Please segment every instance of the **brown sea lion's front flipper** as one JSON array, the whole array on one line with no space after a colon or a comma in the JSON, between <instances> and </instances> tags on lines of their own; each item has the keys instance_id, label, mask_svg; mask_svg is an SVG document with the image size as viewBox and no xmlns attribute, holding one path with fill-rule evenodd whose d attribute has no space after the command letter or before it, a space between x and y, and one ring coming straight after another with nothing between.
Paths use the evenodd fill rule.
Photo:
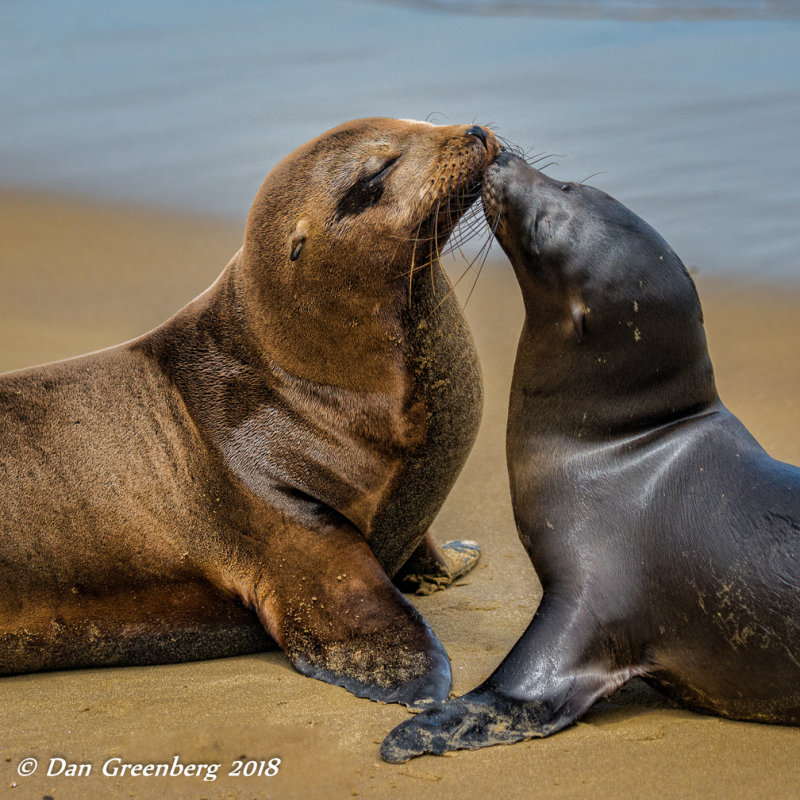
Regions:
<instances>
[{"instance_id":1,"label":"brown sea lion's front flipper","mask_svg":"<svg viewBox=\"0 0 800 800\"><path fill-rule=\"evenodd\" d=\"M393 763L402 763L424 753L439 754L459 749L472 749L548 736L566 727L585 713L599 698L611 694L633 675L633 670L614 665L599 625L590 612L577 613L572 603L550 597L544 600L527 630L492 676L472 692L408 719L388 734L381 747L382 758Z\"/></svg>"},{"instance_id":2,"label":"brown sea lion's front flipper","mask_svg":"<svg viewBox=\"0 0 800 800\"><path fill-rule=\"evenodd\" d=\"M448 587L475 567L480 557L481 552L478 543L470 540L461 540L451 541L441 545L436 544L429 531L411 556L394 577L394 582L403 592L429 595Z\"/></svg>"},{"instance_id":3,"label":"brown sea lion's front flipper","mask_svg":"<svg viewBox=\"0 0 800 800\"><path fill-rule=\"evenodd\" d=\"M256 576L257 583L241 593L246 603L256 610L265 627L301 674L343 687L360 697L418 708L440 702L448 696L451 684L451 670L447 653L423 618L393 585L373 555L361 533L345 523L328 524L312 530L288 518L279 536L272 536L268 549L257 546L253 555L261 562L242 571Z\"/></svg>"}]
</instances>

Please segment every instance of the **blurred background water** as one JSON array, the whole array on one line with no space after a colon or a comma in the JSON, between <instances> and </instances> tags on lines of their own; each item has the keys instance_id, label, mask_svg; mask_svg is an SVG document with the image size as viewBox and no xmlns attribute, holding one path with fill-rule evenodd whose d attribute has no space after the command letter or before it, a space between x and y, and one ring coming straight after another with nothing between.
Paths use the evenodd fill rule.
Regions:
<instances>
[{"instance_id":1,"label":"blurred background water","mask_svg":"<svg viewBox=\"0 0 800 800\"><path fill-rule=\"evenodd\" d=\"M65 192L244 220L260 181L277 160L302 142L349 118L377 115L489 124L531 153L556 154L548 174L577 181L595 173L589 182L616 196L656 227L686 261L704 271L780 282L800 280L800 124L800 10L797 3L750 0L649 0L493 1L241 0L5 0L0 7L0 183Z\"/></svg>"}]
</instances>

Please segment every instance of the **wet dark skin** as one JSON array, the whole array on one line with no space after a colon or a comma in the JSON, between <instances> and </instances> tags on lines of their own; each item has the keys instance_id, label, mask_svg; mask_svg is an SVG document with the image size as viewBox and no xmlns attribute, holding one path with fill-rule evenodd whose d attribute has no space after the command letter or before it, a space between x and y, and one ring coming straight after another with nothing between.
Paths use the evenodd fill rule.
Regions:
<instances>
[{"instance_id":1,"label":"wet dark skin","mask_svg":"<svg viewBox=\"0 0 800 800\"><path fill-rule=\"evenodd\" d=\"M374 700L419 705L447 698L451 681L449 659L434 633L392 582L443 564L428 530L474 444L481 417L482 387L474 344L436 256L462 214L477 197L483 171L499 151L492 132L474 125L439 126L404 120L366 119L347 123L298 148L269 172L251 208L243 245L213 286L163 325L135 341L87 356L0 377L0 674L84 666L164 663L253 652L276 642L299 671Z\"/></svg>"},{"instance_id":2,"label":"wet dark skin","mask_svg":"<svg viewBox=\"0 0 800 800\"><path fill-rule=\"evenodd\" d=\"M554 181L512 154L502 154L485 175L483 197L486 214L515 271L524 298L526 317L519 344L511 392L506 451L517 531L543 586L543 597L529 628L494 673L479 688L402 723L383 742L382 755L400 763L420 754L481 747L546 736L564 728L636 675L690 708L735 719L800 724L800 468L772 460L719 399L708 354L700 304L694 284L677 255L650 226L613 198L588 186Z\"/></svg>"}]
</instances>

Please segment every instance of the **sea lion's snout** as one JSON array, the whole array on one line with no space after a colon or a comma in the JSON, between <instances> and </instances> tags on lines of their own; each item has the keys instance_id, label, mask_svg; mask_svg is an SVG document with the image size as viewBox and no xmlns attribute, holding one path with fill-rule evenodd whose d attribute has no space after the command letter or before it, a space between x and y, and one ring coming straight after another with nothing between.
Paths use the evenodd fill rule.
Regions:
<instances>
[{"instance_id":1,"label":"sea lion's snout","mask_svg":"<svg viewBox=\"0 0 800 800\"><path fill-rule=\"evenodd\" d=\"M506 150L499 153L487 169L484 178L484 187L487 192L509 203L514 197L529 197L554 182L548 176L531 166L521 156Z\"/></svg>"},{"instance_id":2,"label":"sea lion's snout","mask_svg":"<svg viewBox=\"0 0 800 800\"><path fill-rule=\"evenodd\" d=\"M525 162L521 157L509 150L504 150L499 153L492 165L500 169L508 167L513 167L518 162Z\"/></svg>"},{"instance_id":3,"label":"sea lion's snout","mask_svg":"<svg viewBox=\"0 0 800 800\"><path fill-rule=\"evenodd\" d=\"M537 172L526 163L523 158L509 151L500 152L484 172L482 200L483 198L485 209L501 215L511 193L518 191L528 183L526 172Z\"/></svg>"},{"instance_id":4,"label":"sea lion's snout","mask_svg":"<svg viewBox=\"0 0 800 800\"><path fill-rule=\"evenodd\" d=\"M503 229L510 223L514 225L515 209L525 205L531 190L531 173L538 173L519 156L509 151L502 151L487 168L484 174L482 185L482 201L485 215L490 226L500 242L503 243Z\"/></svg>"},{"instance_id":5,"label":"sea lion's snout","mask_svg":"<svg viewBox=\"0 0 800 800\"><path fill-rule=\"evenodd\" d=\"M503 151L485 171L482 189L482 199L485 215L494 235L517 269L539 270L545 257L560 251L574 250L576 230L589 224L589 215L583 215L586 208L582 192L573 191L575 184L555 180L529 164L524 158L512 152Z\"/></svg>"}]
</instances>

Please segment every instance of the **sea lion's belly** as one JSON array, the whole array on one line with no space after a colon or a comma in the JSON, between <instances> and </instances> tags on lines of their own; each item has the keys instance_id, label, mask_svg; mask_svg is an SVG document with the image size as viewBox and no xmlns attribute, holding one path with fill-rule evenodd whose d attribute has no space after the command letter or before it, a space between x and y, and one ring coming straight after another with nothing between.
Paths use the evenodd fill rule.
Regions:
<instances>
[{"instance_id":1,"label":"sea lion's belly","mask_svg":"<svg viewBox=\"0 0 800 800\"><path fill-rule=\"evenodd\" d=\"M0 503L0 600L12 598L17 592L52 591L102 591L108 585L135 585L173 575L183 550L180 539L184 530L196 527L184 511L196 505L191 499L201 467L196 463L198 449L185 440L189 432L172 419L181 410L140 360L121 349L8 375L0 379L0 473L3 482Z\"/></svg>"}]
</instances>

